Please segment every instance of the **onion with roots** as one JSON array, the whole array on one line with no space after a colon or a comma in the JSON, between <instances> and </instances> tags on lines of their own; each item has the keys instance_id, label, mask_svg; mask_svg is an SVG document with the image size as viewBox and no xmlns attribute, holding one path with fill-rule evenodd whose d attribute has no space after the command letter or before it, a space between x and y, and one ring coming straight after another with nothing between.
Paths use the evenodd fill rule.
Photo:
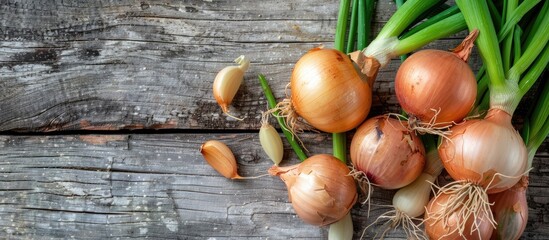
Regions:
<instances>
[{"instance_id":1,"label":"onion with roots","mask_svg":"<svg viewBox=\"0 0 549 240\"><path fill-rule=\"evenodd\" d=\"M425 128L442 128L450 126L454 122L461 121L472 109L476 98L477 86L475 76L467 62L474 41L478 35L478 31L474 31L452 52L430 49L418 51L405 60L398 69L395 80L395 92L401 106L410 117L411 128L418 126L418 130Z\"/></svg>"},{"instance_id":2,"label":"onion with roots","mask_svg":"<svg viewBox=\"0 0 549 240\"><path fill-rule=\"evenodd\" d=\"M314 48L301 57L295 66L291 76L291 100L284 100L279 107L287 118L288 125L291 129L298 130L295 126L297 115L306 120L308 124L324 132L335 133L346 132L356 127L365 120L369 112L372 98L370 88L348 56L339 51L331 49Z\"/></svg>"},{"instance_id":3,"label":"onion with roots","mask_svg":"<svg viewBox=\"0 0 549 240\"><path fill-rule=\"evenodd\" d=\"M280 177L287 186L289 199L297 215L305 222L313 225L322 226L333 223L343 218L350 210L356 201L357 197L356 184L354 180L349 174L349 168L343 163L333 156L326 154L318 154L310 157L300 164L286 167L282 167L274 166L269 169L269 174Z\"/></svg>"},{"instance_id":4,"label":"onion with roots","mask_svg":"<svg viewBox=\"0 0 549 240\"><path fill-rule=\"evenodd\" d=\"M385 116L378 116L369 119L360 126L353 137L350 148L350 155L354 169L353 175L357 176L359 180L363 178L373 184L385 189L396 189L407 185L414 181L421 173L425 164L425 150L423 144L418 136L408 130L405 122Z\"/></svg>"},{"instance_id":5,"label":"onion with roots","mask_svg":"<svg viewBox=\"0 0 549 240\"><path fill-rule=\"evenodd\" d=\"M448 224L453 215L464 216L471 216L476 219L485 218L495 229L496 223L490 209L490 202L488 198L488 194L498 193L510 188L517 183L526 172L527 160L527 150L521 137L514 129L511 123L511 115L501 109L491 108L485 118L480 120L470 120L451 128L451 134L444 138L439 148L439 154L446 170L455 181L439 189L438 195L445 195L449 200L436 205L442 205L431 211L436 219L430 221L440 222L443 226ZM463 236L469 233L464 229L471 228L469 218L459 218L453 228L458 230L457 234Z\"/></svg>"},{"instance_id":6,"label":"onion with roots","mask_svg":"<svg viewBox=\"0 0 549 240\"><path fill-rule=\"evenodd\" d=\"M424 218L425 220L424 224L426 232L430 239L445 240L453 240L457 239L476 240L489 239L494 229L489 219L490 217L484 214L474 215L461 215L460 210L465 207L464 199L456 204L456 209L449 209L446 207L452 199L450 195L443 194L432 198L427 206ZM448 217L443 219L435 215L449 211Z\"/></svg>"}]
</instances>

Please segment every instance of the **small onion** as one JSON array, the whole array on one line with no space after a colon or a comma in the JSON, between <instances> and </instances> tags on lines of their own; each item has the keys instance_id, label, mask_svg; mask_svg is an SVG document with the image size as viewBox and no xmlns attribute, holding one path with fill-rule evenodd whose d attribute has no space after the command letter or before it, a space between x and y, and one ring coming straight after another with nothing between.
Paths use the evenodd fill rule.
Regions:
<instances>
[{"instance_id":1,"label":"small onion","mask_svg":"<svg viewBox=\"0 0 549 240\"><path fill-rule=\"evenodd\" d=\"M453 179L457 180L461 180L474 183L485 188L488 194L500 192L509 188L516 184L522 175L526 172L527 158L527 151L524 143L521 137L513 127L511 123L511 115L499 109L490 109L485 118L481 120L469 120L464 123L451 128L451 134L443 140L439 148L439 154L446 170Z\"/></svg>"},{"instance_id":2,"label":"small onion","mask_svg":"<svg viewBox=\"0 0 549 240\"><path fill-rule=\"evenodd\" d=\"M386 116L379 116L370 119L363 123L357 130L352 140L350 148L350 156L355 170L363 172L370 182L382 188L389 189L396 189L407 185L414 181L422 172L425 162L425 151L422 141L412 132L408 131L403 122Z\"/></svg>"},{"instance_id":3,"label":"small onion","mask_svg":"<svg viewBox=\"0 0 549 240\"><path fill-rule=\"evenodd\" d=\"M507 240L513 240L520 239L525 229L528 218L528 207L526 197L526 191L528 184L528 177L523 177L519 182L509 189L499 193L489 195L490 202L494 203L491 208L494 215L494 218L498 224L497 229L493 232L492 239Z\"/></svg>"},{"instance_id":4,"label":"small onion","mask_svg":"<svg viewBox=\"0 0 549 240\"><path fill-rule=\"evenodd\" d=\"M436 119L435 124L456 122L460 121L469 113L473 106L476 98L477 89L477 85L474 73L466 62L470 50L476 37L476 35L471 39L467 39L462 42L468 45L456 48L455 52L451 52L429 49L419 51L413 54L402 63L397 72L395 80L395 92L401 106L410 116L414 116L423 122L429 122ZM462 53L467 50L466 54Z\"/></svg>"},{"instance_id":5,"label":"small onion","mask_svg":"<svg viewBox=\"0 0 549 240\"><path fill-rule=\"evenodd\" d=\"M343 218L350 210L356 201L358 196L354 179L350 176L348 167L336 158L330 155L324 154L318 154L310 157L300 164L286 167L282 167L274 166L269 169L269 174L280 177L287 186L289 198L295 211L300 218L307 223L313 225L322 226L333 223Z\"/></svg>"},{"instance_id":6,"label":"small onion","mask_svg":"<svg viewBox=\"0 0 549 240\"><path fill-rule=\"evenodd\" d=\"M467 219L460 219L464 216L459 214L460 208L456 209L447 219L438 219L432 215L442 212L451 210L449 209L445 209L450 199L450 195L442 194L432 199L427 206L426 212L424 218L426 223L424 223L426 232L430 239L446 240L463 239L472 240L479 239L489 239L493 231L493 227L488 219L488 216L482 214L475 219L475 215L471 214ZM463 235L460 235L458 228L463 228L462 231Z\"/></svg>"},{"instance_id":7,"label":"small onion","mask_svg":"<svg viewBox=\"0 0 549 240\"><path fill-rule=\"evenodd\" d=\"M296 113L314 127L325 132L336 133L349 131L359 125L368 115L371 105L371 90L367 81L363 80L348 56L339 51L332 49L327 49L315 48L306 53L296 64L291 76L291 104Z\"/></svg>"}]
</instances>

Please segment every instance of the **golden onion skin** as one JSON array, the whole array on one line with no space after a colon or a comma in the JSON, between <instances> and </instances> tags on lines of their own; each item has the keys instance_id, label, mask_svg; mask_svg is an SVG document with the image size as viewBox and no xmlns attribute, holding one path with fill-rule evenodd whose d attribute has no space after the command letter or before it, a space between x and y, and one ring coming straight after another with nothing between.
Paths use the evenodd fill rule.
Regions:
<instances>
[{"instance_id":1,"label":"golden onion skin","mask_svg":"<svg viewBox=\"0 0 549 240\"><path fill-rule=\"evenodd\" d=\"M491 194L503 191L515 185L526 171L527 159L527 150L521 137L511 124L511 115L500 109L491 109L483 120L470 120L451 128L451 134L443 140L439 148L439 153L442 162L445 168L451 177L456 180L463 180L475 183L485 188L487 193Z\"/></svg>"},{"instance_id":2,"label":"golden onion skin","mask_svg":"<svg viewBox=\"0 0 549 240\"><path fill-rule=\"evenodd\" d=\"M349 57L339 51L332 49L325 49L315 48L306 53L296 64L291 76L291 99L292 105L296 112L312 126L324 132L336 133L349 131L357 126L364 121L368 114L371 106L372 97L371 90L367 82L363 80L355 68Z\"/></svg>"},{"instance_id":3,"label":"golden onion skin","mask_svg":"<svg viewBox=\"0 0 549 240\"><path fill-rule=\"evenodd\" d=\"M348 213L358 198L355 181L349 174L349 168L343 163L331 155L325 154L318 154L310 157L303 162L299 164L287 167L282 167L274 166L269 169L269 174L279 176L287 186L289 198L296 213L306 223L318 226L324 226L335 222L341 219Z\"/></svg>"},{"instance_id":4,"label":"golden onion skin","mask_svg":"<svg viewBox=\"0 0 549 240\"><path fill-rule=\"evenodd\" d=\"M463 232L464 236L460 236L456 224L458 222L462 222L458 214L460 207L449 217L447 223L442 219L436 221L432 214L444 211L445 204L447 205L451 195L443 194L431 199L426 208L425 215L424 214L425 223L424 221L425 230L430 239L447 240L455 240L459 239L468 240L486 240L490 238L494 229L491 224L486 215L481 215L479 219L474 219L473 214L465 221L465 228ZM479 226L478 230L470 232L475 220Z\"/></svg>"},{"instance_id":5,"label":"golden onion skin","mask_svg":"<svg viewBox=\"0 0 549 240\"><path fill-rule=\"evenodd\" d=\"M410 115L412 115L424 122L429 122L435 115L435 110L440 111L436 117L436 123L444 123L459 122L469 113L473 106L476 98L477 88L477 83L474 74L468 64L451 52L430 49L419 51L413 54L402 63L397 72L395 80L395 92L398 100L402 108Z\"/></svg>"},{"instance_id":6,"label":"golden onion skin","mask_svg":"<svg viewBox=\"0 0 549 240\"><path fill-rule=\"evenodd\" d=\"M528 206L526 196L526 191L528 184L528 177L524 176L519 182L512 187L502 192L489 195L489 199L491 203L495 203L491 207L495 219L498 224L496 229L494 231L491 239L508 240L513 240L520 239L526 227L528 219Z\"/></svg>"},{"instance_id":7,"label":"golden onion skin","mask_svg":"<svg viewBox=\"0 0 549 240\"><path fill-rule=\"evenodd\" d=\"M425 150L423 144L418 136L411 132L398 120L384 116L377 116L366 121L358 128L351 142L350 151L350 156L354 167L358 170L364 172L371 183L375 184L384 189L395 189L403 187L413 182L422 172L425 162Z\"/></svg>"}]
</instances>

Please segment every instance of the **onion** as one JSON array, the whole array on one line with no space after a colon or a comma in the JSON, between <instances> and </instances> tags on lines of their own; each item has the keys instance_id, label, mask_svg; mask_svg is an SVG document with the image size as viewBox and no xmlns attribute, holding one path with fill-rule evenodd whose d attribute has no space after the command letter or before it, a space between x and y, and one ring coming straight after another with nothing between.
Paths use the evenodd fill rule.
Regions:
<instances>
[{"instance_id":1,"label":"onion","mask_svg":"<svg viewBox=\"0 0 549 240\"><path fill-rule=\"evenodd\" d=\"M489 196L490 201L495 203L491 206L494 216L494 218L498 224L496 231L493 232L492 239L509 240L515 240L521 237L525 229L528 218L528 207L526 199L526 189L528 185L528 179L525 175L519 182L509 189L502 192L490 195Z\"/></svg>"},{"instance_id":2,"label":"onion","mask_svg":"<svg viewBox=\"0 0 549 240\"><path fill-rule=\"evenodd\" d=\"M350 156L355 170L361 172L366 177L368 181L384 189L396 189L407 185L414 181L422 172L425 162L425 151L422 141L413 133L408 131L403 122L386 116L377 116L366 121L358 128L352 140L350 148Z\"/></svg>"},{"instance_id":3,"label":"onion","mask_svg":"<svg viewBox=\"0 0 549 240\"><path fill-rule=\"evenodd\" d=\"M371 90L367 82L363 80L351 61L348 56L339 51L332 49L327 49L315 48L306 53L296 64L291 76L291 104L296 113L314 127L325 132L336 133L345 132L354 128L364 121L369 112L371 104Z\"/></svg>"},{"instance_id":4,"label":"onion","mask_svg":"<svg viewBox=\"0 0 549 240\"><path fill-rule=\"evenodd\" d=\"M445 168L451 177L455 180L461 180L474 183L485 188L488 194L500 192L509 188L516 184L522 175L526 172L527 158L527 151L524 143L521 137L514 129L511 123L511 115L499 109L490 109L485 118L481 120L471 120L451 128L451 134L443 140L439 148L439 153Z\"/></svg>"},{"instance_id":5,"label":"onion","mask_svg":"<svg viewBox=\"0 0 549 240\"><path fill-rule=\"evenodd\" d=\"M501 109L491 108L483 120L470 120L451 128L451 134L444 138L439 148L439 154L446 170L456 181L445 186L440 189L438 195L446 195L450 197L446 204L438 209L442 211L434 213L435 221L443 225L446 229L453 215L462 216L482 216L487 218L489 223L495 228L496 223L490 208L490 204L487 193L495 193L503 191L511 187L517 183L525 172L527 161L527 151L521 137L513 128L511 124L511 115ZM465 230L468 218L455 219L459 234L464 235L468 234Z\"/></svg>"},{"instance_id":6,"label":"onion","mask_svg":"<svg viewBox=\"0 0 549 240\"><path fill-rule=\"evenodd\" d=\"M395 80L395 92L401 107L405 110L407 114L425 123L430 122L436 124L449 124L460 121L469 113L473 106L476 98L477 86L474 73L466 62L470 51L476 38L478 31L474 31L452 52L431 49L419 51L413 54L402 63L398 70Z\"/></svg>"},{"instance_id":7,"label":"onion","mask_svg":"<svg viewBox=\"0 0 549 240\"><path fill-rule=\"evenodd\" d=\"M465 239L469 240L480 239L489 239L493 231L493 228L487 216L482 214L476 215L471 214L464 220L464 216L459 214L461 207L463 207L463 202L458 203L459 208L455 209L447 209L446 207L451 199L450 195L442 194L432 199L427 206L426 212L424 217L425 221L425 229L428 236L432 239L444 240L445 239ZM432 216L444 211L451 211L449 217L446 219L442 219Z\"/></svg>"},{"instance_id":8,"label":"onion","mask_svg":"<svg viewBox=\"0 0 549 240\"><path fill-rule=\"evenodd\" d=\"M354 179L350 176L348 167L333 156L325 154L318 154L310 157L300 164L286 167L282 167L274 166L269 169L269 174L280 177L287 186L289 198L296 213L305 222L313 225L322 226L333 223L343 218L351 209L357 199L356 185Z\"/></svg>"}]
</instances>

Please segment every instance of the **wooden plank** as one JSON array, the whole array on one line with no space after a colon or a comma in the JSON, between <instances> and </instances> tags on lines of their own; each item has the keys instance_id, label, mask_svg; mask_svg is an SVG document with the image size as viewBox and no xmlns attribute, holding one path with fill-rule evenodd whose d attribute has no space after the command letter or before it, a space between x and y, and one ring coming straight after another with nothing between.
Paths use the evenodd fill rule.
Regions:
<instances>
[{"instance_id":1,"label":"wooden plank","mask_svg":"<svg viewBox=\"0 0 549 240\"><path fill-rule=\"evenodd\" d=\"M253 180L234 181L223 178L207 165L199 153L199 147L205 140L216 139L226 142L238 158L239 173L244 176L257 176L265 173L271 164L262 151L255 133L228 134L85 135L21 136L0 136L0 235L9 239L125 239L129 238L174 239L326 239L327 229L304 224L295 214L288 200L285 186L280 179L269 176ZM524 239L542 239L549 234L548 206L549 202L549 174L549 144L545 142L536 158L528 192L529 220ZM356 205L352 211L355 230L355 238L358 239L363 229L386 209L373 204L369 219L366 206ZM330 152L330 135L320 134L308 134L302 138L313 153ZM390 204L393 191L375 189L372 203L384 205ZM286 145L284 166L298 162L292 152ZM401 230L389 233L388 239L400 239L404 237ZM373 229L367 233L366 239L371 239L375 233Z\"/></svg>"},{"instance_id":2,"label":"wooden plank","mask_svg":"<svg viewBox=\"0 0 549 240\"><path fill-rule=\"evenodd\" d=\"M332 46L338 2L325 0L312 2L308 1L178 1L164 0L151 2L132 0L110 1L36 1L13 0L0 3L0 113L0 131L11 130L21 131L90 130L106 130L148 128L209 129L259 129L259 117L266 104L256 77L260 72L267 75L277 97L282 98L294 63L309 49L322 44ZM212 83L216 73L225 66L232 64L232 60L242 54L249 56L253 63L233 104L233 114L246 118L242 123L223 116L212 95ZM392 82L398 63L394 62L380 73L375 88L373 114L399 111L393 91ZM377 7L374 28L376 33L395 9L392 1L380 1ZM446 39L436 43L433 47L447 49L456 45L459 39Z\"/></svg>"}]
</instances>

